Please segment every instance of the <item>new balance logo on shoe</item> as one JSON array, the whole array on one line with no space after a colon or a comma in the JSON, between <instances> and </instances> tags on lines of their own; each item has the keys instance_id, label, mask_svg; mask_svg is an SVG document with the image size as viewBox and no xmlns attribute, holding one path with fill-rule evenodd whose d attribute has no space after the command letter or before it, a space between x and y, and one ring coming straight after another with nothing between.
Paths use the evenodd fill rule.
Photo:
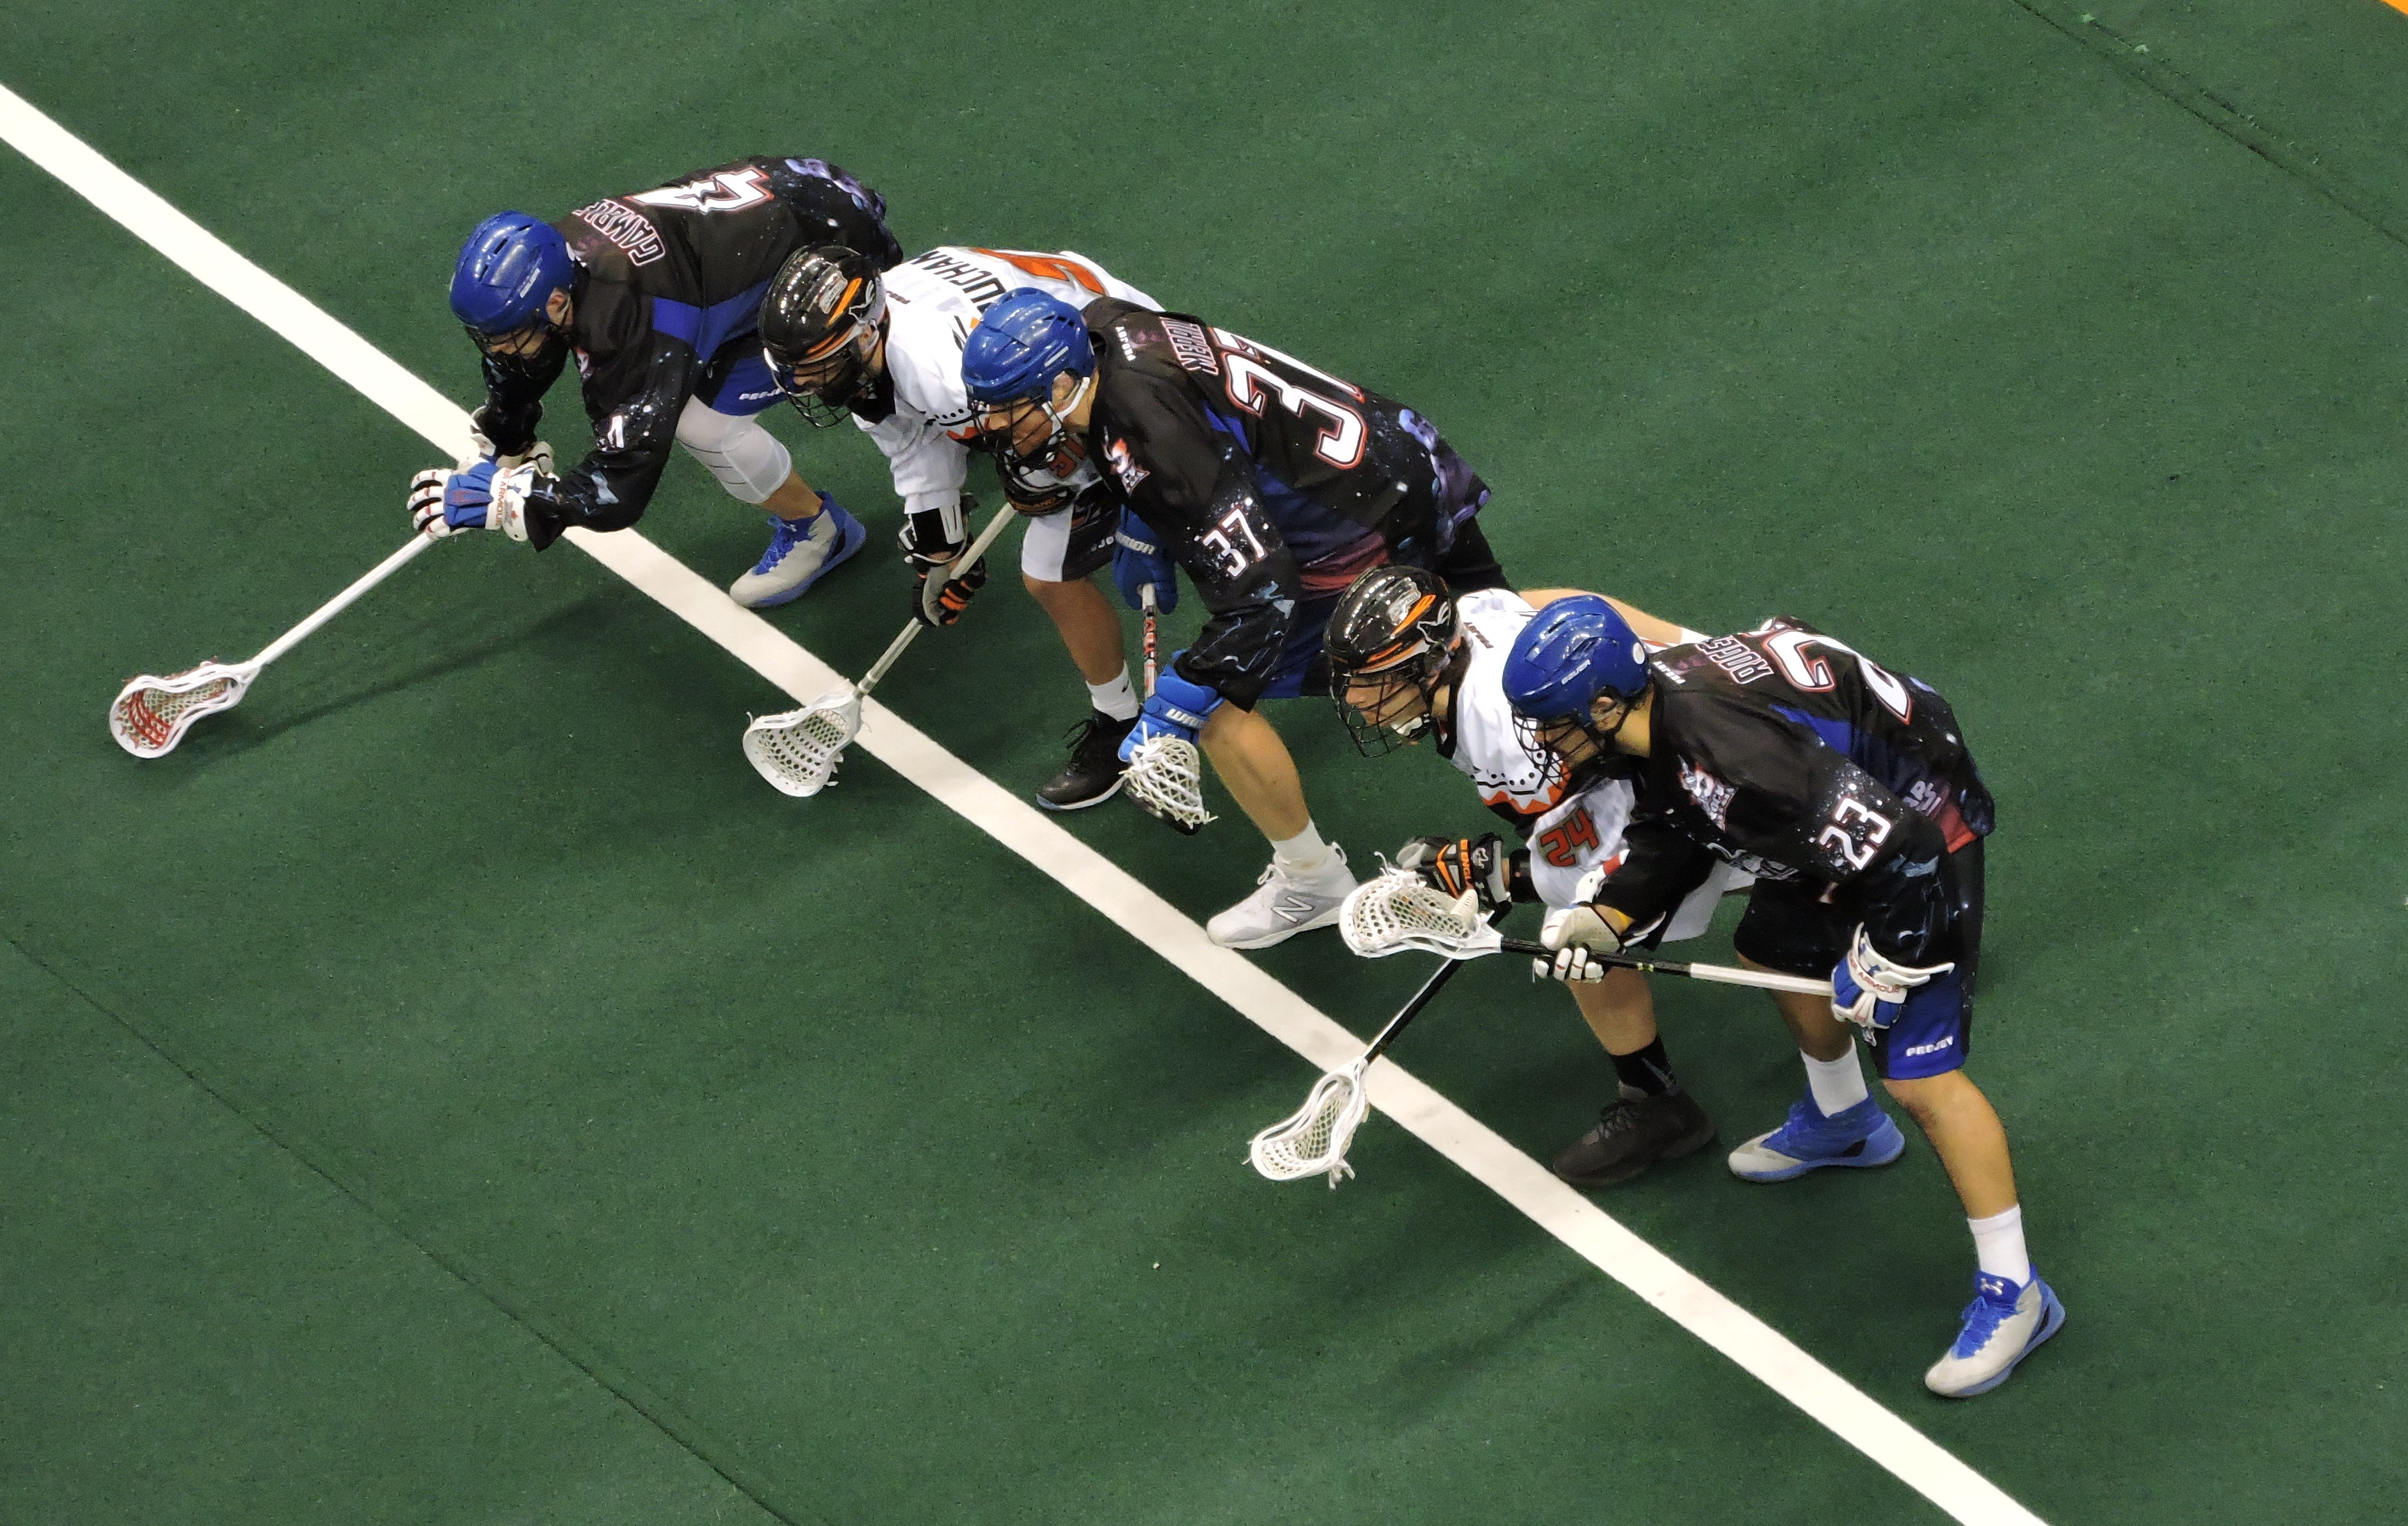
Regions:
<instances>
[{"instance_id":1,"label":"new balance logo on shoe","mask_svg":"<svg viewBox=\"0 0 2408 1526\"><path fill-rule=\"evenodd\" d=\"M1313 915L1319 908L1312 899L1298 894L1288 894L1274 903L1273 908L1276 914L1289 920L1299 920Z\"/></svg>"}]
</instances>

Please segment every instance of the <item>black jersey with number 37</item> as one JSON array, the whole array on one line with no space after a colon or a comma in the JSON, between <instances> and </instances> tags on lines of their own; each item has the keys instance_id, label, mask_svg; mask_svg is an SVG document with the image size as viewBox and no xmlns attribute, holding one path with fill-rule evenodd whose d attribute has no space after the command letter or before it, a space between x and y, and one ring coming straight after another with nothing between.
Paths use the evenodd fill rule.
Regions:
<instances>
[{"instance_id":1,"label":"black jersey with number 37","mask_svg":"<svg viewBox=\"0 0 2408 1526\"><path fill-rule=\"evenodd\" d=\"M1632 856L1608 884L1602 900L1642 923L1656 915L1667 886L1693 884L1696 851L1711 851L1764 879L1820 881L1858 909L1877 948L1908 963L1921 963L1951 917L1935 871L1938 858L1990 832L1995 809L1946 700L1922 680L1892 673L1800 620L1781 616L1750 632L1666 649L1650 661L1655 699L1641 810L1628 834Z\"/></svg>"},{"instance_id":2,"label":"black jersey with number 37","mask_svg":"<svg viewBox=\"0 0 2408 1526\"><path fill-rule=\"evenodd\" d=\"M1182 676L1251 706L1277 665L1298 600L1335 597L1365 569L1391 559L1432 566L1485 495L1484 485L1415 411L1269 348L1193 318L1105 297L1082 311L1097 354L1097 389L1087 432L1087 448L1192 578L1213 618L1178 663Z\"/></svg>"}]
</instances>

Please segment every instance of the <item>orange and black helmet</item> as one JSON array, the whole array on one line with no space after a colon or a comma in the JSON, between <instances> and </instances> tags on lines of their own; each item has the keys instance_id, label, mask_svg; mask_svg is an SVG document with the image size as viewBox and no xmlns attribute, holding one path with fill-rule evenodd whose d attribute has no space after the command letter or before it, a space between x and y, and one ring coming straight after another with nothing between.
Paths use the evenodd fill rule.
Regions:
<instances>
[{"instance_id":1,"label":"orange and black helmet","mask_svg":"<svg viewBox=\"0 0 2408 1526\"><path fill-rule=\"evenodd\" d=\"M1371 569L1355 579L1334 607L1324 640L1333 696L1359 750L1374 756L1417 736L1434 722L1434 691L1447 676L1460 645L1461 625L1453 599L1437 575L1413 565L1389 564ZM1375 688L1381 698L1367 710L1348 702L1350 690ZM1407 686L1420 696L1417 711L1404 701Z\"/></svg>"},{"instance_id":2,"label":"orange and black helmet","mask_svg":"<svg viewBox=\"0 0 2408 1526\"><path fill-rule=\"evenodd\" d=\"M757 318L767 364L780 390L810 423L823 427L839 421L861 392L873 335L885 314L885 295L881 273L870 258L843 246L820 246L800 250L789 258L771 281Z\"/></svg>"}]
</instances>

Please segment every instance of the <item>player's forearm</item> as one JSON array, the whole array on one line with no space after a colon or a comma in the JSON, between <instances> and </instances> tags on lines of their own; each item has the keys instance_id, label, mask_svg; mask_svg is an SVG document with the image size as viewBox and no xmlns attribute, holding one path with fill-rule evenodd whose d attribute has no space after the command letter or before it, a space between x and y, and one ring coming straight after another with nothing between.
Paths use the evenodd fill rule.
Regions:
<instances>
[{"instance_id":1,"label":"player's forearm","mask_svg":"<svg viewBox=\"0 0 2408 1526\"><path fill-rule=\"evenodd\" d=\"M526 511L530 543L540 550L570 527L578 527L600 533L628 528L641 519L666 464L666 450L655 452L624 451L593 455L560 477L545 482L528 497Z\"/></svg>"}]
</instances>

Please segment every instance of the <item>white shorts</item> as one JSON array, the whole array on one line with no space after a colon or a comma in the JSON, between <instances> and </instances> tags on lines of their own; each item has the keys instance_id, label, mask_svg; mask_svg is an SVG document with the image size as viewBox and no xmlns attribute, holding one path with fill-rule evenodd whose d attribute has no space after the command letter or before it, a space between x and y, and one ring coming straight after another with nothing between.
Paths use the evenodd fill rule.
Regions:
<instances>
[{"instance_id":1,"label":"white shorts","mask_svg":"<svg viewBox=\"0 0 2408 1526\"><path fill-rule=\"evenodd\" d=\"M1025 577L1040 581L1068 582L1084 578L1111 562L1114 536L1121 505L1107 494L1096 494L1097 501L1085 506L1072 506L1029 519L1021 545L1021 566Z\"/></svg>"}]
</instances>

